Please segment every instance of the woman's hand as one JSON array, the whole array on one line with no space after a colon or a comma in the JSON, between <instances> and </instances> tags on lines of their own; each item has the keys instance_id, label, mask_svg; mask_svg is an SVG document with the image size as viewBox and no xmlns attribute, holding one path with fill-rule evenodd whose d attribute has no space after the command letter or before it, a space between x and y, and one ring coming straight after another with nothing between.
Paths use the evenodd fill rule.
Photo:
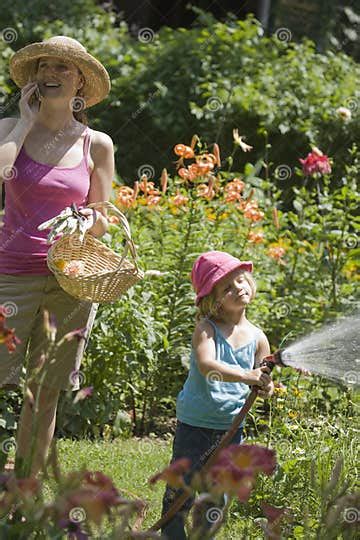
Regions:
<instances>
[{"instance_id":1,"label":"woman's hand","mask_svg":"<svg viewBox=\"0 0 360 540\"><path fill-rule=\"evenodd\" d=\"M100 212L94 209L88 208L84 208L79 210L80 213L86 217L88 221L87 225L87 231L91 234L96 237L101 237L106 231L108 226L108 222L106 217Z\"/></svg>"},{"instance_id":2,"label":"woman's hand","mask_svg":"<svg viewBox=\"0 0 360 540\"><path fill-rule=\"evenodd\" d=\"M40 102L37 98L32 104L30 101L33 95L39 95L38 83L34 82L30 82L22 88L21 93L21 97L19 103L20 119L27 124L32 127L37 119L39 112L39 106Z\"/></svg>"},{"instance_id":3,"label":"woman's hand","mask_svg":"<svg viewBox=\"0 0 360 540\"><path fill-rule=\"evenodd\" d=\"M86 217L91 228L95 225L101 214L97 210L89 208L84 208L79 210L79 213Z\"/></svg>"}]
</instances>

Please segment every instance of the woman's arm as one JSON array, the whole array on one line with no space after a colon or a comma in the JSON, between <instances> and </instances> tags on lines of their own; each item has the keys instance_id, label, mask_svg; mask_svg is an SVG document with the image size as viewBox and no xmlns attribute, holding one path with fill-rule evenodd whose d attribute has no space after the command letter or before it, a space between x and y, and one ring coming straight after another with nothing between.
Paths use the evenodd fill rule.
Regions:
<instances>
[{"instance_id":1,"label":"woman's arm","mask_svg":"<svg viewBox=\"0 0 360 540\"><path fill-rule=\"evenodd\" d=\"M214 330L210 324L206 321L201 321L196 327L193 336L193 346L198 368L202 375L211 377L212 374L217 374L222 382L241 382L246 384L262 386L268 384L269 377L265 371L269 368L260 368L252 370L245 370L240 368L233 368L225 363L216 361L216 351L214 337Z\"/></svg>"},{"instance_id":2,"label":"woman's arm","mask_svg":"<svg viewBox=\"0 0 360 540\"><path fill-rule=\"evenodd\" d=\"M20 118L5 118L0 121L0 187L4 178L12 172L5 170L12 168L23 144L28 134L32 128L38 116L39 110L39 102L36 101L30 105L30 100L32 96L36 91L37 87L36 83L32 82L24 86L21 91L21 97L19 101Z\"/></svg>"},{"instance_id":3,"label":"woman's arm","mask_svg":"<svg viewBox=\"0 0 360 540\"><path fill-rule=\"evenodd\" d=\"M31 125L22 119L14 118L5 118L0 121L0 187L7 174L11 174L6 170L12 168L18 155L26 137L31 129Z\"/></svg>"},{"instance_id":4,"label":"woman's arm","mask_svg":"<svg viewBox=\"0 0 360 540\"><path fill-rule=\"evenodd\" d=\"M91 147L91 154L94 164L94 168L91 175L90 182L90 187L87 202L87 204L103 201L108 201L110 197L115 168L114 161L114 149L112 140L107 134L99 132L94 132ZM108 225L106 209L96 210L96 222L88 231L96 237L101 237L107 231Z\"/></svg>"}]
</instances>

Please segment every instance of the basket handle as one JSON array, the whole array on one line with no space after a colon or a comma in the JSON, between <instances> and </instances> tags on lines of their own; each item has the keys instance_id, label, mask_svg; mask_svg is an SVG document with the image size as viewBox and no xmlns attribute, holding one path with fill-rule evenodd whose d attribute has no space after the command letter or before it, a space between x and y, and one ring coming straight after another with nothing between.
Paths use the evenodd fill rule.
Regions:
<instances>
[{"instance_id":1,"label":"basket handle","mask_svg":"<svg viewBox=\"0 0 360 540\"><path fill-rule=\"evenodd\" d=\"M137 256L136 249L131 236L130 226L126 217L118 208L108 201L104 201L92 203L87 205L86 208L91 208L96 209L105 208L113 213L118 217L124 233L126 241L124 252L120 261L118 268L120 268L126 256L128 251L130 251L137 271L138 271Z\"/></svg>"}]
</instances>

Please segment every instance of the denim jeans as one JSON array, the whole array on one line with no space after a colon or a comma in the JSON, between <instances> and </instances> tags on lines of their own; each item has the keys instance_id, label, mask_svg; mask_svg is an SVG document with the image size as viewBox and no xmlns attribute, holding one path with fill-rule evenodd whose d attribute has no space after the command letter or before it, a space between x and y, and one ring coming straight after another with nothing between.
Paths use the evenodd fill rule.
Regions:
<instances>
[{"instance_id":1,"label":"denim jeans","mask_svg":"<svg viewBox=\"0 0 360 540\"><path fill-rule=\"evenodd\" d=\"M192 464L189 472L184 477L186 484L189 484L194 473L202 467L210 456L212 452L219 443L225 431L198 427L189 425L178 421L173 446L173 455L170 463L178 459L186 457L190 459ZM186 540L186 536L184 522L184 515L190 510L195 498L189 498L184 504L180 511L162 528L162 534L169 540ZM201 506L200 515L195 516L197 525L205 529L209 529L214 523L216 516L220 514L218 505L207 502ZM167 485L163 499L162 512L162 516L166 513L174 501L182 492L182 490L177 490ZM242 434L243 428L240 428L232 439L231 444L240 444L242 439Z\"/></svg>"}]
</instances>

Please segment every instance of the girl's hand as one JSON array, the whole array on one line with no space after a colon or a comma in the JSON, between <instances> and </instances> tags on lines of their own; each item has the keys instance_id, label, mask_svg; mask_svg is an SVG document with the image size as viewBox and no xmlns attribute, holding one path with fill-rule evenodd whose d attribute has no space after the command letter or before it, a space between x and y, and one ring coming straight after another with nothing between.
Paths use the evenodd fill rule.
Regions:
<instances>
[{"instance_id":1,"label":"girl's hand","mask_svg":"<svg viewBox=\"0 0 360 540\"><path fill-rule=\"evenodd\" d=\"M40 103L39 99L35 99L34 103L30 103L32 96L39 95L39 91L38 86L36 82L30 82L22 88L21 93L21 97L19 102L20 118L24 122L32 127L37 119L39 113Z\"/></svg>"},{"instance_id":2,"label":"girl's hand","mask_svg":"<svg viewBox=\"0 0 360 540\"><path fill-rule=\"evenodd\" d=\"M267 398L271 397L274 392L274 384L271 378L270 381L268 385L261 387L258 392L258 396L263 398Z\"/></svg>"},{"instance_id":3,"label":"girl's hand","mask_svg":"<svg viewBox=\"0 0 360 540\"><path fill-rule=\"evenodd\" d=\"M262 388L268 386L272 380L269 374L269 369L266 365L261 367L253 370L247 371L244 379L242 382L249 385L254 385L258 386Z\"/></svg>"}]
</instances>

